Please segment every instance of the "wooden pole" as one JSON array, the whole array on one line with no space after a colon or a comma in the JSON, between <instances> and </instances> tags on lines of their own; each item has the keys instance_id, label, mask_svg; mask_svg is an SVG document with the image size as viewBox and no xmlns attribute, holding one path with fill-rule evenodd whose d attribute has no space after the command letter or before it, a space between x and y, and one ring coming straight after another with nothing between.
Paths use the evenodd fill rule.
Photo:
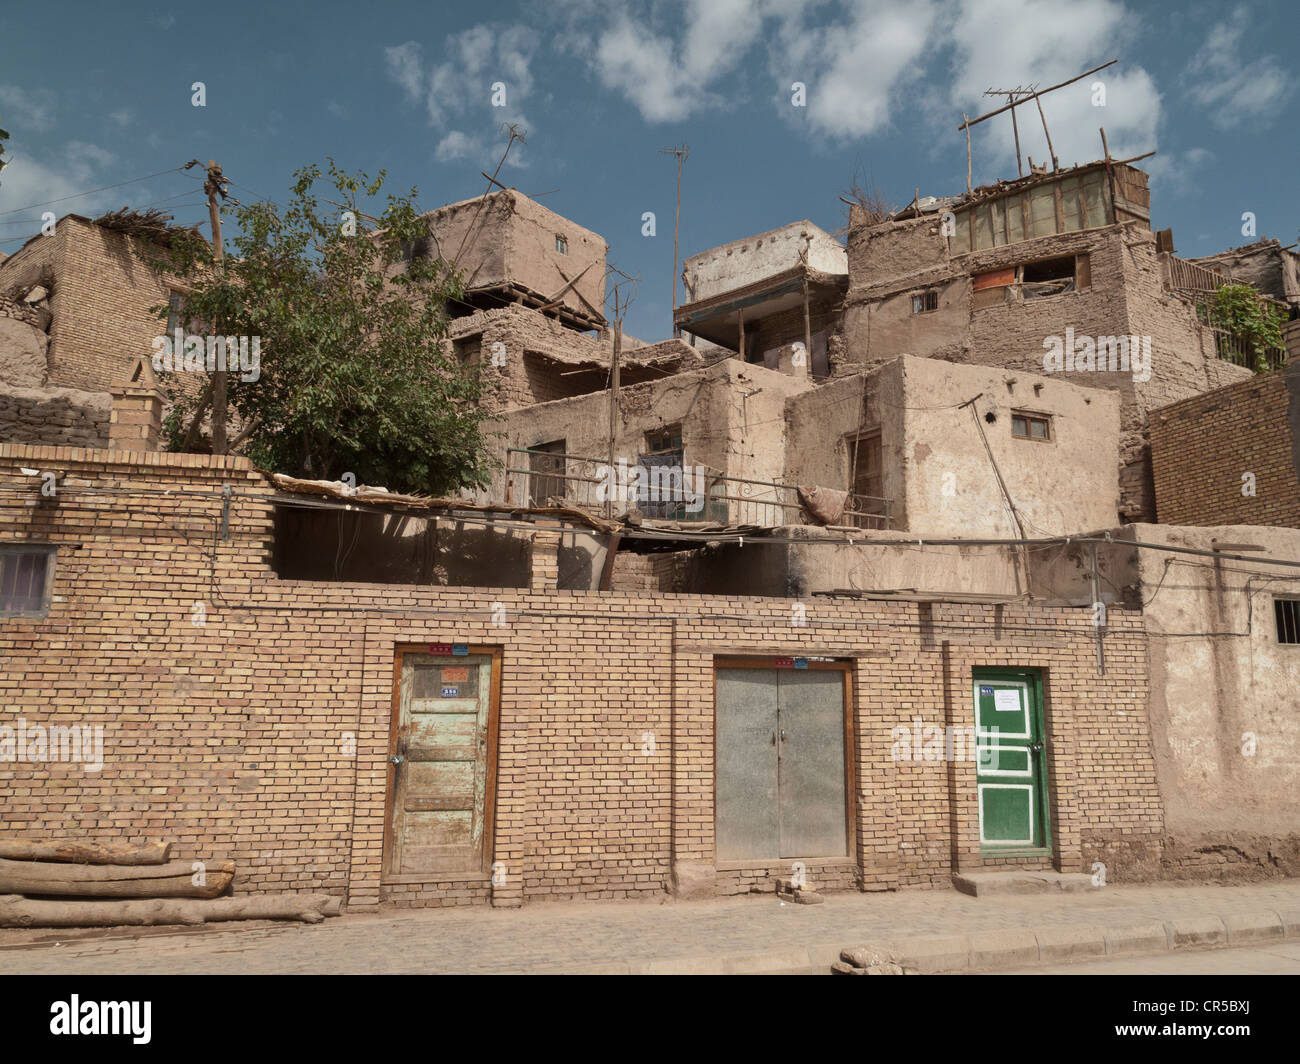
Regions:
<instances>
[{"instance_id":1,"label":"wooden pole","mask_svg":"<svg viewBox=\"0 0 1300 1064\"><path fill-rule=\"evenodd\" d=\"M1015 146L1017 157L1018 175L1023 177L1023 168L1022 164L1020 143L1018 133L1018 125L1015 112L1014 101L1014 94L1009 94L1008 99L1012 101L1011 116L1015 141Z\"/></svg>"},{"instance_id":2,"label":"wooden pole","mask_svg":"<svg viewBox=\"0 0 1300 1064\"><path fill-rule=\"evenodd\" d=\"M805 262L805 273L802 286L804 330L805 354L805 368L808 376L812 377L812 361L810 321L809 292L807 273L807 265Z\"/></svg>"},{"instance_id":3,"label":"wooden pole","mask_svg":"<svg viewBox=\"0 0 1300 1064\"><path fill-rule=\"evenodd\" d=\"M1041 97L1036 95L1035 99L1043 126L1052 163L1053 172L1056 172L1059 168L1057 156L1055 154L1050 135L1041 103Z\"/></svg>"},{"instance_id":4,"label":"wooden pole","mask_svg":"<svg viewBox=\"0 0 1300 1064\"><path fill-rule=\"evenodd\" d=\"M963 111L963 118L965 122L968 164L967 168L966 187L969 194L972 190L972 152L971 145L970 124L967 115Z\"/></svg>"},{"instance_id":5,"label":"wooden pole","mask_svg":"<svg viewBox=\"0 0 1300 1064\"><path fill-rule=\"evenodd\" d=\"M223 242L219 209L217 199L218 195L224 196L224 181L221 168L215 161L209 160L207 166L207 178L203 186L208 198L208 204L213 238L214 256L219 274L223 271L224 261ZM212 379L212 451L214 455L224 455L227 451L226 423L227 419L227 378L225 369L218 366L214 368Z\"/></svg>"},{"instance_id":6,"label":"wooden pole","mask_svg":"<svg viewBox=\"0 0 1300 1064\"><path fill-rule=\"evenodd\" d=\"M738 311L739 323L739 350L742 361L747 361L745 346L744 310L742 306Z\"/></svg>"},{"instance_id":7,"label":"wooden pole","mask_svg":"<svg viewBox=\"0 0 1300 1064\"><path fill-rule=\"evenodd\" d=\"M622 313L618 305L617 286L615 292L615 321L611 361L609 413L609 447L608 451L609 477L607 484L606 517L613 518L613 497L615 485L614 473L617 429L616 422L620 381L620 364Z\"/></svg>"},{"instance_id":8,"label":"wooden pole","mask_svg":"<svg viewBox=\"0 0 1300 1064\"><path fill-rule=\"evenodd\" d=\"M1108 188L1111 202L1110 206L1112 223L1117 220L1115 197L1115 181L1112 161L1110 155L1107 138L1103 127L1099 127L1103 148Z\"/></svg>"}]
</instances>

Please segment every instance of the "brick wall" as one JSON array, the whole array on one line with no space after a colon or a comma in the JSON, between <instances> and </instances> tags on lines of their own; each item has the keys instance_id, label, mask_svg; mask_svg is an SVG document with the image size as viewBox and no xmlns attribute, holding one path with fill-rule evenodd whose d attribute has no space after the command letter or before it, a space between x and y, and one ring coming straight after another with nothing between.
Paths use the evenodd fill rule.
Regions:
<instances>
[{"instance_id":1,"label":"brick wall","mask_svg":"<svg viewBox=\"0 0 1300 1064\"><path fill-rule=\"evenodd\" d=\"M0 451L0 539L59 543L53 603L46 619L0 619L1 687L7 716L36 724L103 724L106 762L97 774L71 764L0 763L0 794L8 830L19 837L74 833L92 841L172 837L180 859L235 859L238 891L324 890L349 897L351 904L518 904L538 898L654 897L669 887L731 893L789 870L785 863L718 868L713 857L713 668L717 656L825 655L850 661L855 769L851 858L807 862L813 884L871 889L944 884L953 869L979 866L972 763L893 762L891 729L920 716L926 724L968 723L972 667L998 665L1040 668L1045 674L1057 864L1075 872L1103 845L1158 846L1163 824L1146 719L1145 640L1141 615L1112 609L1106 637L1106 673L1098 676L1093 629L1084 610L824 599L806 604L806 626L792 628L790 600L627 592L553 591L553 566L542 560L530 589L437 588L281 581L269 570L270 490L244 459L3 446ZM493 860L506 866L504 886L478 879L380 885L395 647L453 641L501 648L503 659ZM21 466L66 470L56 506L34 507ZM227 539L220 538L223 485L233 486ZM642 754L645 732L657 737L653 755Z\"/></svg>"},{"instance_id":2,"label":"brick wall","mask_svg":"<svg viewBox=\"0 0 1300 1064\"><path fill-rule=\"evenodd\" d=\"M52 271L53 283L48 370L50 384L91 391L104 391L117 381L138 354L152 355L151 340L162 332L166 324L150 313L149 307L168 303L169 288L149 266L140 241L71 214L59 220L54 237L38 237L0 266L0 291L40 280L44 271Z\"/></svg>"},{"instance_id":3,"label":"brick wall","mask_svg":"<svg viewBox=\"0 0 1300 1064\"><path fill-rule=\"evenodd\" d=\"M1300 446L1294 427L1300 417L1300 364L1290 364L1287 369L1264 374L1165 407L1153 413L1150 426L1152 458L1158 520L1165 524L1196 525L1252 524L1300 527L1300 477L1296 471ZM1254 473L1254 495L1243 494L1243 474Z\"/></svg>"}]
</instances>

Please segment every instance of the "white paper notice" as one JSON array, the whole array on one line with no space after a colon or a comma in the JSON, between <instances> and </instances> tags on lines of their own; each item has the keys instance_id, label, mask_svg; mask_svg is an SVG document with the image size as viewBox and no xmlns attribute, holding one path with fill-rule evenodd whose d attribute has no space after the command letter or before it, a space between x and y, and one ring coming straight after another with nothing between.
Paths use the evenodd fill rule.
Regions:
<instances>
[{"instance_id":1,"label":"white paper notice","mask_svg":"<svg viewBox=\"0 0 1300 1064\"><path fill-rule=\"evenodd\" d=\"M1020 692L1014 689L997 689L994 693L994 708L998 711L1021 711Z\"/></svg>"}]
</instances>

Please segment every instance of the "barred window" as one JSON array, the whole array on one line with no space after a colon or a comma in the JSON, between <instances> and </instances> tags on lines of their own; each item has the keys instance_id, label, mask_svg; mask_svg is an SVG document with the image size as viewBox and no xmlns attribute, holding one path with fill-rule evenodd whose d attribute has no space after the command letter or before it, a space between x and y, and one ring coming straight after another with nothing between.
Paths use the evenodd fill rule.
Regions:
<instances>
[{"instance_id":1,"label":"barred window","mask_svg":"<svg viewBox=\"0 0 1300 1064\"><path fill-rule=\"evenodd\" d=\"M55 548L51 546L24 546L0 545L0 616L43 616L48 608L52 582Z\"/></svg>"}]
</instances>

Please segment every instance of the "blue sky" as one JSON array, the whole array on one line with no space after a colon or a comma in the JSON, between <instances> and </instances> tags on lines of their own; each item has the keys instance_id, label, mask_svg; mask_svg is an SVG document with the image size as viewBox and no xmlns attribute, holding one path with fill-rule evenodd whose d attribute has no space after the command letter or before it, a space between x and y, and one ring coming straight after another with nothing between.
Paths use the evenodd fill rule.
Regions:
<instances>
[{"instance_id":1,"label":"blue sky","mask_svg":"<svg viewBox=\"0 0 1300 1064\"><path fill-rule=\"evenodd\" d=\"M1158 150L1152 160L1154 225L1172 226L1180 255L1204 254L1243 242L1241 213L1254 212L1260 236L1300 237L1300 97L1284 57L1300 38L1300 7L1293 2L1159 4L1117 0L987 0L983 2L768 0L636 3L553 0L542 4L302 3L146 4L46 4L38 20L19 4L0 14L0 127L10 130L9 167L0 174L0 251L11 253L39 228L41 210L94 214L123 205L175 207L179 222L206 221L198 172L173 173L38 208L28 206L165 170L194 158L219 160L240 199L284 198L294 168L332 156L347 169L387 170L393 186L418 186L424 209L481 193L502 152L506 120L526 129L527 143L513 150L500 178L606 238L612 263L640 279L627 330L647 341L671 335L673 160L658 149L688 143L682 194L681 256L807 217L832 232L844 223L841 194L855 173L895 204L964 190L965 148L960 116L993 108L983 89L1053 83L1117 57L1117 65L1043 101L1061 164L1098 158L1102 124L1116 156ZM1010 124L1004 117L975 128L975 182L1016 176ZM1021 113L1022 142L1037 161L1047 156L1036 113ZM641 235L645 211L657 214L657 236ZM806 85L806 107L793 107L791 85ZM191 104L195 81L205 82L206 107ZM495 82L505 85L505 107L492 106ZM1105 85L1105 107L1093 104L1098 79Z\"/></svg>"}]
</instances>

